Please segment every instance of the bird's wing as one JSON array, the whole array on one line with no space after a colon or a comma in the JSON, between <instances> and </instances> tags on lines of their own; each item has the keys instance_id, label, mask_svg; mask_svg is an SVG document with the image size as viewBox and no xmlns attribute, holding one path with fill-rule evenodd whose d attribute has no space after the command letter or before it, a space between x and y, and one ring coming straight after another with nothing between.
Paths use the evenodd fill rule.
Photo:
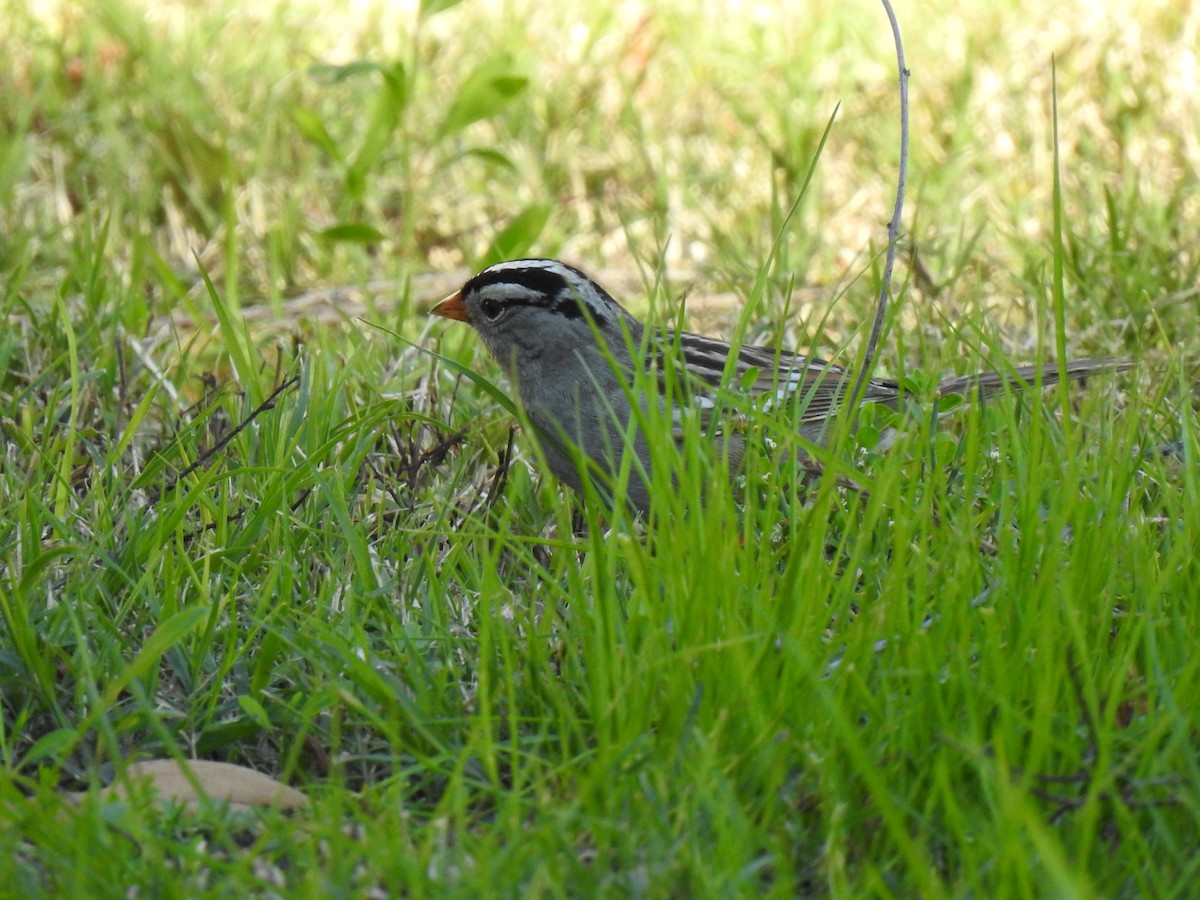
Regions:
<instances>
[{"instance_id":1,"label":"bird's wing","mask_svg":"<svg viewBox=\"0 0 1200 900\"><path fill-rule=\"evenodd\" d=\"M1008 371L990 371L972 375L951 377L939 383L938 392L943 395L953 393L968 395L976 391L985 398L1007 390L1023 390L1031 386L1040 379L1042 386L1051 386L1060 380L1060 369L1056 363L1017 366ZM1068 381L1082 379L1094 374L1124 371L1133 365L1131 360L1116 358L1092 358L1069 361L1064 365Z\"/></svg>"},{"instance_id":2,"label":"bird's wing","mask_svg":"<svg viewBox=\"0 0 1200 900\"><path fill-rule=\"evenodd\" d=\"M677 383L690 386L693 404L701 409L705 422L715 414L733 411L744 404L738 398L766 408L785 402L794 409L798 426L822 424L834 416L853 386L853 379L845 368L827 361L762 346L746 345L738 349L735 370L726 382L725 397L718 398L716 390L722 386L730 353L729 344L687 332L674 333L666 332L651 352L662 381L673 375ZM876 402L895 407L901 392L897 383L887 379L872 379L867 382L863 402ZM676 360L675 369L669 370L667 360ZM686 376L681 376L679 365L681 359ZM676 344L672 349L664 345L668 341Z\"/></svg>"}]
</instances>

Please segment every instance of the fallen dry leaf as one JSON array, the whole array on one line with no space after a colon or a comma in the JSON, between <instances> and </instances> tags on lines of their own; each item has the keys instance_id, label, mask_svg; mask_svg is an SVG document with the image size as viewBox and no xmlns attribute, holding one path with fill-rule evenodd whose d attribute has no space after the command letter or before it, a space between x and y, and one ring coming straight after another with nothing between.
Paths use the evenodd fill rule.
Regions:
<instances>
[{"instance_id":1,"label":"fallen dry leaf","mask_svg":"<svg viewBox=\"0 0 1200 900\"><path fill-rule=\"evenodd\" d=\"M193 760L182 763L172 759L156 759L132 763L125 769L125 777L100 792L103 800L128 797L128 785L139 782L148 783L161 799L183 803L188 809L195 809L203 799L228 802L231 808L245 810L255 807L270 806L283 810L306 808L308 800L304 794L252 769L235 764L211 761ZM84 797L84 793L67 794L67 798L77 803Z\"/></svg>"}]
</instances>

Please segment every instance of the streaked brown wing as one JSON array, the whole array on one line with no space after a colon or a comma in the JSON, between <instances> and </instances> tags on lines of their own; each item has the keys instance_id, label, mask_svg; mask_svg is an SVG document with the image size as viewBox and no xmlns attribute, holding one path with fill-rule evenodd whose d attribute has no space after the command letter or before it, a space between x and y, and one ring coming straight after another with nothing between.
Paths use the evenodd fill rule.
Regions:
<instances>
[{"instance_id":1,"label":"streaked brown wing","mask_svg":"<svg viewBox=\"0 0 1200 900\"><path fill-rule=\"evenodd\" d=\"M797 428L811 437L837 413L847 393L854 388L853 376L843 367L826 361L761 346L742 346L737 353L737 367L727 386L728 397L718 398L715 390L721 385L730 351L729 344L689 332L661 332L651 354L666 396L666 360L683 358L682 372L676 363L673 381L676 390L691 391L690 409L700 409L701 421L706 429L713 418L737 415L739 404L732 401L741 394L750 402L795 404ZM1040 376L1044 385L1054 384L1061 376L1056 364L1019 366L1008 372L989 372L949 378L938 384L939 393L968 393L975 391L985 397L1005 389L1022 390ZM867 381L862 402L882 404L896 409L904 391L895 379L875 378ZM1133 364L1124 359L1085 359L1066 363L1068 379L1079 379L1098 372L1122 371ZM668 354L664 346L669 342L679 344ZM749 385L745 381L752 369L755 377ZM682 411L676 411L676 418L681 419Z\"/></svg>"},{"instance_id":2,"label":"streaked brown wing","mask_svg":"<svg viewBox=\"0 0 1200 900\"><path fill-rule=\"evenodd\" d=\"M744 394L747 400L765 404L796 403L797 427L823 424L835 414L846 393L853 388L853 379L845 368L823 360L761 346L747 345L739 349L736 369L727 388L733 394ZM677 341L679 346L675 353L682 355L687 377L679 378L676 370L676 383L718 388L721 384L730 350L726 343L689 332L673 333L664 334L664 340ZM700 389L693 389L692 403L701 410L702 421L706 426L713 416L736 412L735 405L727 399L719 404L715 396ZM867 383L864 402L877 402L895 406L900 393L897 382L885 379L873 379ZM668 354L661 345L653 352L661 382L666 380L664 368ZM748 386L744 381L753 369L755 378Z\"/></svg>"},{"instance_id":3,"label":"streaked brown wing","mask_svg":"<svg viewBox=\"0 0 1200 900\"><path fill-rule=\"evenodd\" d=\"M854 378L845 368L822 359L784 352L778 354L769 348L752 346L742 348L738 355L739 372L746 372L752 367L757 369L757 377L748 392L753 396L766 398L767 403L795 403L799 425L822 423L836 415L847 394L854 386ZM886 379L872 379L866 384L863 402L878 402L895 406L900 393L897 382Z\"/></svg>"}]
</instances>

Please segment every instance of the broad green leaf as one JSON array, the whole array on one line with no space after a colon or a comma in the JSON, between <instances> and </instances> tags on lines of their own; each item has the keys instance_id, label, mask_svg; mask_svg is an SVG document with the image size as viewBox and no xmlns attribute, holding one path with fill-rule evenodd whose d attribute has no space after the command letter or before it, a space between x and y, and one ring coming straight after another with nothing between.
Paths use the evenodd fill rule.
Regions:
<instances>
[{"instance_id":1,"label":"broad green leaf","mask_svg":"<svg viewBox=\"0 0 1200 900\"><path fill-rule=\"evenodd\" d=\"M22 768L45 759L60 759L69 753L73 748L78 738L78 731L73 728L61 728L49 732L37 740L25 755L21 763Z\"/></svg>"},{"instance_id":2,"label":"broad green leaf","mask_svg":"<svg viewBox=\"0 0 1200 900\"><path fill-rule=\"evenodd\" d=\"M496 236L485 254L480 267L484 268L498 262L525 256L540 236L550 216L553 207L545 202L529 206L512 219Z\"/></svg>"},{"instance_id":3,"label":"broad green leaf","mask_svg":"<svg viewBox=\"0 0 1200 900\"><path fill-rule=\"evenodd\" d=\"M467 150L463 155L476 157L494 165L504 168L510 171L515 171L516 167L510 157L496 149L479 147Z\"/></svg>"},{"instance_id":4,"label":"broad green leaf","mask_svg":"<svg viewBox=\"0 0 1200 900\"><path fill-rule=\"evenodd\" d=\"M897 378L902 391L918 396L925 396L933 392L938 382L938 377L934 374L915 369L905 373Z\"/></svg>"},{"instance_id":5,"label":"broad green leaf","mask_svg":"<svg viewBox=\"0 0 1200 900\"><path fill-rule=\"evenodd\" d=\"M264 729L269 729L272 727L269 715L266 710L259 701L248 695L239 695L237 698L238 705L251 719Z\"/></svg>"},{"instance_id":6,"label":"broad green leaf","mask_svg":"<svg viewBox=\"0 0 1200 900\"><path fill-rule=\"evenodd\" d=\"M469 74L460 87L450 106L439 132L441 138L460 131L476 122L496 114L527 88L529 79L515 71L511 59L501 56L485 61Z\"/></svg>"},{"instance_id":7,"label":"broad green leaf","mask_svg":"<svg viewBox=\"0 0 1200 900\"><path fill-rule=\"evenodd\" d=\"M196 741L196 749L198 753L211 753L220 749L246 741L259 734L263 729L259 723L249 718L245 718L224 722L205 728Z\"/></svg>"},{"instance_id":8,"label":"broad green leaf","mask_svg":"<svg viewBox=\"0 0 1200 900\"><path fill-rule=\"evenodd\" d=\"M323 64L315 64L309 67L308 73L314 80L326 85L338 83L363 74L377 72L383 67L378 63L365 60L360 60L352 63L341 65Z\"/></svg>"},{"instance_id":9,"label":"broad green leaf","mask_svg":"<svg viewBox=\"0 0 1200 900\"><path fill-rule=\"evenodd\" d=\"M209 616L210 608L204 604L186 608L163 621L146 640L133 660L107 688L98 709L107 709L113 704L133 679L141 677L160 661L167 651Z\"/></svg>"},{"instance_id":10,"label":"broad green leaf","mask_svg":"<svg viewBox=\"0 0 1200 900\"><path fill-rule=\"evenodd\" d=\"M954 435L944 432L940 432L934 436L933 451L934 460L938 466L949 465L955 458L959 449L959 441Z\"/></svg>"},{"instance_id":11,"label":"broad green leaf","mask_svg":"<svg viewBox=\"0 0 1200 900\"><path fill-rule=\"evenodd\" d=\"M354 198L361 200L365 190L366 177L387 148L392 145L407 101L407 85L404 67L397 61L389 66L377 67L383 82L376 94L374 104L367 123L367 129L360 146L350 164L346 177L347 189Z\"/></svg>"},{"instance_id":12,"label":"broad green leaf","mask_svg":"<svg viewBox=\"0 0 1200 900\"><path fill-rule=\"evenodd\" d=\"M321 231L319 235L322 239L339 243L349 243L368 244L380 242L386 237L382 232L364 223L346 222L332 226Z\"/></svg>"},{"instance_id":13,"label":"broad green leaf","mask_svg":"<svg viewBox=\"0 0 1200 900\"><path fill-rule=\"evenodd\" d=\"M344 162L343 154L326 128L324 123L316 113L311 110L303 108L299 108L293 111L292 119L300 135L331 158L339 162Z\"/></svg>"},{"instance_id":14,"label":"broad green leaf","mask_svg":"<svg viewBox=\"0 0 1200 900\"><path fill-rule=\"evenodd\" d=\"M860 446L868 450L872 450L878 445L880 437L880 430L873 425L865 425L860 423L856 433L857 439Z\"/></svg>"},{"instance_id":15,"label":"broad green leaf","mask_svg":"<svg viewBox=\"0 0 1200 900\"><path fill-rule=\"evenodd\" d=\"M958 393L951 393L942 395L937 398L937 406L939 413L948 413L963 405L965 401L965 395Z\"/></svg>"}]
</instances>

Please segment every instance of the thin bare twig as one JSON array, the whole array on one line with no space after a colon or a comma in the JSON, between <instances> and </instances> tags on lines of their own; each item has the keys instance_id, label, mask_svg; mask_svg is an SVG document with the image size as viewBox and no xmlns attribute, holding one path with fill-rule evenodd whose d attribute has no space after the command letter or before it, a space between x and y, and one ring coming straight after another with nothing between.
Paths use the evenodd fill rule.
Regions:
<instances>
[{"instance_id":1,"label":"thin bare twig","mask_svg":"<svg viewBox=\"0 0 1200 900\"><path fill-rule=\"evenodd\" d=\"M194 461L168 482L166 486L151 498L151 503L155 503L164 495L172 490L180 481L206 464L259 416L274 408L280 395L297 385L300 381L299 376L294 376L281 384L256 408L243 419L239 424L224 435Z\"/></svg>"},{"instance_id":2,"label":"thin bare twig","mask_svg":"<svg viewBox=\"0 0 1200 900\"><path fill-rule=\"evenodd\" d=\"M868 340L860 371L852 394L856 422L857 409L873 366L876 349L881 335L890 293L890 288L897 248L907 174L909 127L908 108L908 85L909 71L906 67L901 36L897 18L889 0L881 0L890 22L896 50L899 78L900 108L900 153L897 189L893 212L888 227L888 245L884 272L875 317Z\"/></svg>"},{"instance_id":3,"label":"thin bare twig","mask_svg":"<svg viewBox=\"0 0 1200 900\"><path fill-rule=\"evenodd\" d=\"M510 427L507 444L501 456L497 470L488 493L488 508L493 507L502 494L507 483L509 470L513 456L516 428Z\"/></svg>"},{"instance_id":4,"label":"thin bare twig","mask_svg":"<svg viewBox=\"0 0 1200 900\"><path fill-rule=\"evenodd\" d=\"M241 520L249 510L249 506L242 505L224 520L210 522L201 527L185 533L182 538L184 546L188 546L195 539L206 532L215 531L218 527ZM313 491L313 487L306 487L301 492L299 497L289 506L290 512L295 513Z\"/></svg>"}]
</instances>

